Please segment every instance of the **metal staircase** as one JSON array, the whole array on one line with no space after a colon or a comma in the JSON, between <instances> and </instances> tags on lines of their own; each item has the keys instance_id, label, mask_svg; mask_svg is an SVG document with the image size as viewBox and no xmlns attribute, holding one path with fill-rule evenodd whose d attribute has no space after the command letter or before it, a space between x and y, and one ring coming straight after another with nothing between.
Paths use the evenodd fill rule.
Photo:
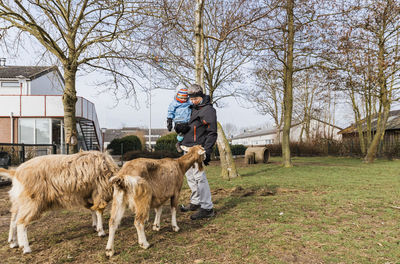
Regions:
<instances>
[{"instance_id":1,"label":"metal staircase","mask_svg":"<svg viewBox=\"0 0 400 264\"><path fill-rule=\"evenodd\" d=\"M90 120L80 118L78 121L79 124L82 132L84 143L85 141L86 149L89 150L101 150L100 143L96 133L96 130L94 122Z\"/></svg>"}]
</instances>

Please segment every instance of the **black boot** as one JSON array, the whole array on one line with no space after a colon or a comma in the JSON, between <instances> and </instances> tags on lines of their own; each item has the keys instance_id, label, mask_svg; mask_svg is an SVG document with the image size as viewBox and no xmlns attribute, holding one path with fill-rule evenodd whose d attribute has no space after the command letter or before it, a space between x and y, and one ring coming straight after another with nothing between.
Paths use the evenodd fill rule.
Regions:
<instances>
[{"instance_id":1,"label":"black boot","mask_svg":"<svg viewBox=\"0 0 400 264\"><path fill-rule=\"evenodd\" d=\"M206 209L200 208L196 213L190 216L191 220L198 220L200 219L213 217L215 214L215 213L214 209Z\"/></svg>"},{"instance_id":2,"label":"black boot","mask_svg":"<svg viewBox=\"0 0 400 264\"><path fill-rule=\"evenodd\" d=\"M194 211L198 210L200 207L200 205L198 204L196 205L191 203L185 206L183 205L180 205L180 210L181 212Z\"/></svg>"}]
</instances>

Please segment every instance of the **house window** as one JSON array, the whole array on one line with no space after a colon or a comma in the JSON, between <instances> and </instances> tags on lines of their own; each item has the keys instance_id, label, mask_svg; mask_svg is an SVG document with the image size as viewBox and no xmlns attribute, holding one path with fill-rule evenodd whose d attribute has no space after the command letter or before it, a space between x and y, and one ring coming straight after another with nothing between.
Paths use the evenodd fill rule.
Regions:
<instances>
[{"instance_id":1,"label":"house window","mask_svg":"<svg viewBox=\"0 0 400 264\"><path fill-rule=\"evenodd\" d=\"M18 133L19 143L32 144L50 144L50 119L38 118L39 119L29 118L19 118L19 124Z\"/></svg>"},{"instance_id":2,"label":"house window","mask_svg":"<svg viewBox=\"0 0 400 264\"><path fill-rule=\"evenodd\" d=\"M50 142L50 130L49 119L36 119L35 121L36 125L35 130L36 131L35 136L35 140L36 144L49 144Z\"/></svg>"},{"instance_id":3,"label":"house window","mask_svg":"<svg viewBox=\"0 0 400 264\"><path fill-rule=\"evenodd\" d=\"M5 82L1 82L1 87L6 88L17 88L19 87L19 83L18 81L14 82L16 81L9 81Z\"/></svg>"},{"instance_id":4,"label":"house window","mask_svg":"<svg viewBox=\"0 0 400 264\"><path fill-rule=\"evenodd\" d=\"M35 127L35 119L19 119L19 126L18 130L19 134L18 136L19 140L19 143L34 144L35 139L34 135Z\"/></svg>"}]
</instances>

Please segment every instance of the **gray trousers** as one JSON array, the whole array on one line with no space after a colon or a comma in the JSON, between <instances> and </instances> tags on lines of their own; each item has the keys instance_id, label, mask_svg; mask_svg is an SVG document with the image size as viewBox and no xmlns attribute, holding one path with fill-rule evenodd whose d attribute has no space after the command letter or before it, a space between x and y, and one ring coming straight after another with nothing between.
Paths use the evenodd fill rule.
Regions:
<instances>
[{"instance_id":1,"label":"gray trousers","mask_svg":"<svg viewBox=\"0 0 400 264\"><path fill-rule=\"evenodd\" d=\"M189 169L186 173L187 182L190 188L192 193L190 199L191 203L196 205L200 204L201 208L206 209L212 209L213 207L211 196L210 188L208 182L205 171L199 171L197 163Z\"/></svg>"}]
</instances>

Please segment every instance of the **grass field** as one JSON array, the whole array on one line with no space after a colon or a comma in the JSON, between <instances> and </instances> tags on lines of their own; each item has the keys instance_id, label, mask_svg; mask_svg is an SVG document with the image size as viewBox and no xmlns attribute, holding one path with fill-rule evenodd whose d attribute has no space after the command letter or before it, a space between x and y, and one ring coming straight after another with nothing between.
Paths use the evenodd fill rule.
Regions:
<instances>
[{"instance_id":1,"label":"grass field","mask_svg":"<svg viewBox=\"0 0 400 264\"><path fill-rule=\"evenodd\" d=\"M138 246L136 231L133 225L133 216L130 212L126 215L116 236L116 255L109 261L105 256L104 251L107 238L98 238L91 228L91 218L89 212L82 210L49 212L29 227L29 238L33 252L29 255L22 255L20 250L9 249L7 244L9 213L9 203L6 193L9 187L0 189L0 263L7 263L221 263L400 263L400 235L399 224L400 210L392 207L400 205L400 161L379 161L370 165L363 164L359 159L323 157L319 158L293 158L295 167L288 169L281 168L277 158L272 159L272 163L249 166L239 165L241 178L225 181L219 178L219 166L207 166L207 172L217 213L216 217L208 220L191 221L188 214L178 213L178 224L182 230L175 234L170 227L170 212L166 206L162 218L162 227L160 232L153 231L149 222L146 227L147 239L153 246L146 251ZM185 185L181 199L182 203L187 202L190 192ZM106 211L106 222L110 216ZM155 219L152 212L150 222Z\"/></svg>"}]
</instances>

